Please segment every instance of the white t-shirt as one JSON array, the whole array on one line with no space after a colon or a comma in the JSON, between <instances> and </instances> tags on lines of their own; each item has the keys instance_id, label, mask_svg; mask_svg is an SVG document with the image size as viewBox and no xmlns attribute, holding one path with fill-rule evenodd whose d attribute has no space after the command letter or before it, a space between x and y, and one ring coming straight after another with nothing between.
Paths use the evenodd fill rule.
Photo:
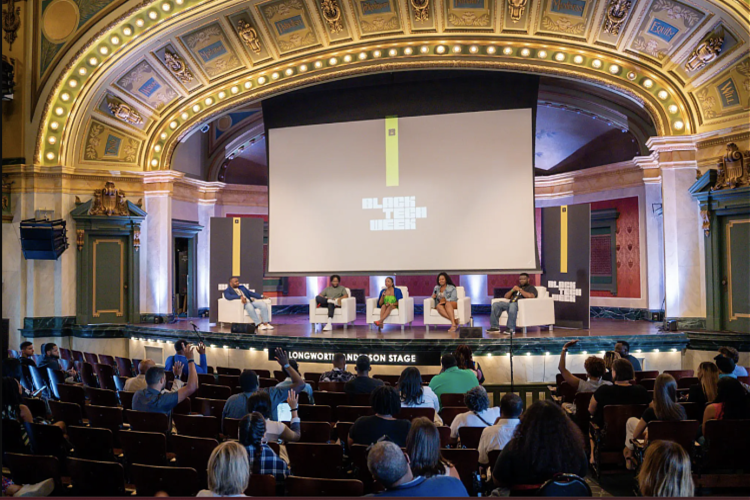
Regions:
<instances>
[{"instance_id":1,"label":"white t-shirt","mask_svg":"<svg viewBox=\"0 0 750 500\"><path fill-rule=\"evenodd\" d=\"M479 455L479 463L485 464L489 463L488 452L495 450L502 450L512 438L516 428L520 421L518 418L508 419L502 418L498 423L492 426L485 428L481 436L478 449ZM495 464L490 464L491 468Z\"/></svg>"},{"instance_id":2,"label":"white t-shirt","mask_svg":"<svg viewBox=\"0 0 750 500\"><path fill-rule=\"evenodd\" d=\"M423 393L422 402L418 404L413 403L407 404L402 401L401 403L401 407L421 408L435 408L435 414L434 421L436 425L444 425L438 413L440 410L440 404L439 399L432 389L427 386L422 386Z\"/></svg>"},{"instance_id":3,"label":"white t-shirt","mask_svg":"<svg viewBox=\"0 0 750 500\"><path fill-rule=\"evenodd\" d=\"M458 429L463 426L476 427L487 427L493 425L496 420L500 417L500 407L491 407L479 412L479 417L473 412L471 411L460 414L455 417L451 425L451 438L458 438Z\"/></svg>"}]
</instances>

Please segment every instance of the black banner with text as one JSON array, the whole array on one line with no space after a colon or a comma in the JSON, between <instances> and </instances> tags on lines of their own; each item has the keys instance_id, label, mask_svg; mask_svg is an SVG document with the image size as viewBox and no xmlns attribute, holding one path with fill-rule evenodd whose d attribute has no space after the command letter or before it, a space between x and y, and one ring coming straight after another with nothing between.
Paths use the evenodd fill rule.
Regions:
<instances>
[{"instance_id":1,"label":"black banner with text","mask_svg":"<svg viewBox=\"0 0 750 500\"><path fill-rule=\"evenodd\" d=\"M366 355L370 357L371 364L376 365L420 365L424 366L431 365L440 365L441 352L396 352L360 350L359 352L346 352L342 353L346 356L347 363L354 364L360 355ZM340 351L314 350L298 350L293 349L286 349L289 359L299 362L316 363L332 363L334 354ZM274 348L269 346L268 351L268 359L272 362L275 358Z\"/></svg>"}]
</instances>

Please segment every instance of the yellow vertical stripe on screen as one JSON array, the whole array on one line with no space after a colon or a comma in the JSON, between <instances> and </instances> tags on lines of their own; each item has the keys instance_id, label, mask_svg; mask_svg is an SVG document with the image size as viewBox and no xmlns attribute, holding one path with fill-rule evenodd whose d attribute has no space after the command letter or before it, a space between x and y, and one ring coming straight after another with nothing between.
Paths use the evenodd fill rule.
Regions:
<instances>
[{"instance_id":1,"label":"yellow vertical stripe on screen","mask_svg":"<svg viewBox=\"0 0 750 500\"><path fill-rule=\"evenodd\" d=\"M237 277L241 274L240 269L240 260L241 238L241 218L233 218L232 252L232 275Z\"/></svg>"},{"instance_id":2,"label":"yellow vertical stripe on screen","mask_svg":"<svg viewBox=\"0 0 750 500\"><path fill-rule=\"evenodd\" d=\"M386 117L385 122L386 154L386 187L399 186L399 165L398 134L398 117L394 116L390 117Z\"/></svg>"},{"instance_id":3,"label":"yellow vertical stripe on screen","mask_svg":"<svg viewBox=\"0 0 750 500\"><path fill-rule=\"evenodd\" d=\"M560 214L560 235L561 239L560 246L560 273L568 273L568 219L567 206L562 206Z\"/></svg>"}]
</instances>

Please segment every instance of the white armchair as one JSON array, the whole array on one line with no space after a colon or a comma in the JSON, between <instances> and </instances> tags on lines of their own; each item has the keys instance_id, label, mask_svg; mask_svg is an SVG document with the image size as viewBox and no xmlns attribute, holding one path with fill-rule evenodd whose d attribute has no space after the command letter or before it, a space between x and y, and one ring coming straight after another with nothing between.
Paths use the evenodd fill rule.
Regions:
<instances>
[{"instance_id":1,"label":"white armchair","mask_svg":"<svg viewBox=\"0 0 750 500\"><path fill-rule=\"evenodd\" d=\"M255 323L245 310L241 300L226 300L222 294L218 301L218 322L222 324L227 323ZM261 299L268 305L269 321L272 321L272 303L271 299ZM253 292L256 290L249 290Z\"/></svg>"},{"instance_id":2,"label":"white armchair","mask_svg":"<svg viewBox=\"0 0 750 500\"><path fill-rule=\"evenodd\" d=\"M469 324L471 316L471 305L470 298L466 296L464 287L458 285L456 288L458 297L456 313L457 321L459 325ZM423 311L424 319L424 323L428 332L430 325L451 325L450 321L439 314L434 304L434 299L429 297L424 300L424 307Z\"/></svg>"},{"instance_id":3,"label":"white armchair","mask_svg":"<svg viewBox=\"0 0 750 500\"><path fill-rule=\"evenodd\" d=\"M548 326L551 332L555 322L554 301L550 296L545 286L535 286L538 293L537 298L529 299L522 299L518 301L518 312L516 326L522 328L525 334L528 326ZM503 312L499 320L501 326L507 326L507 312ZM499 302L509 302L509 300L504 298L492 299L492 304Z\"/></svg>"},{"instance_id":4,"label":"white armchair","mask_svg":"<svg viewBox=\"0 0 750 500\"><path fill-rule=\"evenodd\" d=\"M401 286L396 286L402 291L403 298L398 301L398 308L391 311L390 315L384 319L384 324L400 324L403 333L406 324L411 325L414 319L414 301L413 297L409 297L408 288ZM376 321L380 319L380 308L377 303L378 297L374 298L368 298L366 301L366 322L371 325Z\"/></svg>"},{"instance_id":5,"label":"white armchair","mask_svg":"<svg viewBox=\"0 0 750 500\"><path fill-rule=\"evenodd\" d=\"M356 298L353 297L349 288L346 289L348 297L341 300L341 307L337 307L331 320L331 324L343 324L345 330L349 324L354 322L356 318ZM328 307L318 307L314 298L309 301L310 321L313 330L315 329L315 325L319 323L323 324L328 322Z\"/></svg>"}]
</instances>

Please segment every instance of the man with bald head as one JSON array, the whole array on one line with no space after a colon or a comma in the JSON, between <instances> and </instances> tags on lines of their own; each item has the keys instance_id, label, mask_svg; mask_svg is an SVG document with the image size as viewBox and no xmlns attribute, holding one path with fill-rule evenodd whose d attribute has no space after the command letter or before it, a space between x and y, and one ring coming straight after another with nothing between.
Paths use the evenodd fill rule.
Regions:
<instances>
[{"instance_id":1,"label":"man with bald head","mask_svg":"<svg viewBox=\"0 0 750 500\"><path fill-rule=\"evenodd\" d=\"M147 388L146 374L149 369L157 364L151 359L145 359L140 362L138 368L139 373L136 377L128 378L125 383L124 387L124 391L129 392L136 392ZM169 392L174 392L181 388L185 384L180 379L183 368L183 364L177 360L173 365L172 370L175 376L175 379Z\"/></svg>"}]
</instances>

